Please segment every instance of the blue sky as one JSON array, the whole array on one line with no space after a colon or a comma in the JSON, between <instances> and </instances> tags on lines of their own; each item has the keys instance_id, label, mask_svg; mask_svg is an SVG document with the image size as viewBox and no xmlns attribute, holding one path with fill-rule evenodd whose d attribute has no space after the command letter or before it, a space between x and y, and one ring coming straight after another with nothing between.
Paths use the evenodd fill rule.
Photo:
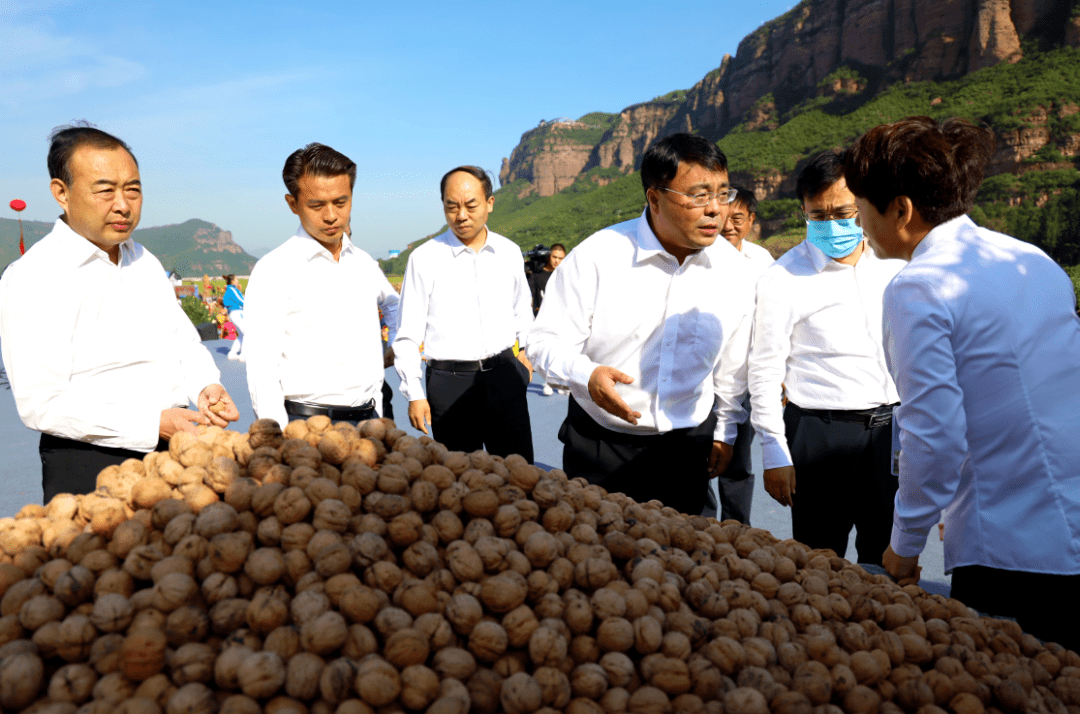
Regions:
<instances>
[{"instance_id":1,"label":"blue sky","mask_svg":"<svg viewBox=\"0 0 1080 714\"><path fill-rule=\"evenodd\" d=\"M688 89L736 49L743 36L793 6L793 1L689 3L680 11L658 2L332 2L64 2L5 0L0 5L0 120L4 145L0 155L0 216L14 217L6 202L19 197L28 203L23 218L53 221L60 211L49 194L45 157L52 127L83 118L129 142L140 162L145 194L142 227L202 218L231 231L237 243L259 257L289 237L298 223L285 204L280 171L287 154L313 140L329 144L359 164L352 219L355 240L376 258L442 226L437 183L446 170L462 163L479 164L495 173L525 132L544 119L618 110L676 89Z\"/></svg>"}]
</instances>

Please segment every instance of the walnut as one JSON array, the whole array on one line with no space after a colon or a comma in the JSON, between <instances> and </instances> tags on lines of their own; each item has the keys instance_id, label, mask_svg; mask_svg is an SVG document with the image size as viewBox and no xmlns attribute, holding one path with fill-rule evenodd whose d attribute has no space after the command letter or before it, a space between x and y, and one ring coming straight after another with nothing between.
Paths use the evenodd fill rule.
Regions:
<instances>
[{"instance_id":1,"label":"walnut","mask_svg":"<svg viewBox=\"0 0 1080 714\"><path fill-rule=\"evenodd\" d=\"M214 674L215 655L209 646L203 643L195 642L189 642L180 646L169 659L169 666L172 673L172 679L179 687L191 682L210 682Z\"/></svg>"},{"instance_id":2,"label":"walnut","mask_svg":"<svg viewBox=\"0 0 1080 714\"><path fill-rule=\"evenodd\" d=\"M180 687L168 699L165 708L165 714L216 714L218 706L212 691L205 684L193 682Z\"/></svg>"},{"instance_id":3,"label":"walnut","mask_svg":"<svg viewBox=\"0 0 1080 714\"><path fill-rule=\"evenodd\" d=\"M87 664L79 663L65 665L57 670L50 679L47 690L49 698L58 702L71 702L75 704L81 704L85 702L91 697L93 688L97 681L99 675Z\"/></svg>"},{"instance_id":4,"label":"walnut","mask_svg":"<svg viewBox=\"0 0 1080 714\"><path fill-rule=\"evenodd\" d=\"M358 662L355 685L356 690L362 700L373 707L380 707L388 705L396 699L401 691L402 685L400 677L396 669L387 662L376 655L370 655Z\"/></svg>"},{"instance_id":5,"label":"walnut","mask_svg":"<svg viewBox=\"0 0 1080 714\"><path fill-rule=\"evenodd\" d=\"M302 647L307 650L322 655L327 655L344 645L348 637L348 627L343 616L335 611L329 611L302 625L300 634Z\"/></svg>"},{"instance_id":6,"label":"walnut","mask_svg":"<svg viewBox=\"0 0 1080 714\"><path fill-rule=\"evenodd\" d=\"M319 693L319 682L325 663L321 657L309 652L301 652L288 660L286 668L285 690L289 697L303 701L309 701L315 699Z\"/></svg>"},{"instance_id":7,"label":"walnut","mask_svg":"<svg viewBox=\"0 0 1080 714\"><path fill-rule=\"evenodd\" d=\"M42 661L35 653L23 652L6 657L0 658L0 706L6 710L17 711L27 706L37 699L44 685L44 667Z\"/></svg>"},{"instance_id":8,"label":"walnut","mask_svg":"<svg viewBox=\"0 0 1080 714\"><path fill-rule=\"evenodd\" d=\"M142 628L130 632L124 640L120 650L120 670L126 678L137 681L146 679L160 672L165 665L167 640L164 632L160 629Z\"/></svg>"},{"instance_id":9,"label":"walnut","mask_svg":"<svg viewBox=\"0 0 1080 714\"><path fill-rule=\"evenodd\" d=\"M242 661L237 670L237 682L242 692L248 696L257 699L270 697L278 691L284 683L286 674L284 663L276 653L263 651L251 654Z\"/></svg>"}]
</instances>

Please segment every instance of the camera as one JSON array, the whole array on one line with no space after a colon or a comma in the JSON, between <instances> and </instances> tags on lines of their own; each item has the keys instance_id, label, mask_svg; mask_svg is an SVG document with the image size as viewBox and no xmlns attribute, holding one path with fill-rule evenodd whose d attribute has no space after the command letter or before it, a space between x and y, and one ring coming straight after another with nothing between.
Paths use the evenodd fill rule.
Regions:
<instances>
[{"instance_id":1,"label":"camera","mask_svg":"<svg viewBox=\"0 0 1080 714\"><path fill-rule=\"evenodd\" d=\"M525 253L525 273L538 273L543 270L547 264L551 249L541 244L537 244L534 248Z\"/></svg>"}]
</instances>

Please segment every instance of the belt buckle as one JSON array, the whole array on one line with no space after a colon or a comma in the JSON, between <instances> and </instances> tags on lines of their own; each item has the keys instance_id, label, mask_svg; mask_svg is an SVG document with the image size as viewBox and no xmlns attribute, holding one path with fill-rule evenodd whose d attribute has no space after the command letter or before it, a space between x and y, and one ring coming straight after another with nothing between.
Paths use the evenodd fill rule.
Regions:
<instances>
[{"instance_id":1,"label":"belt buckle","mask_svg":"<svg viewBox=\"0 0 1080 714\"><path fill-rule=\"evenodd\" d=\"M484 363L484 359L482 358L478 360L479 370L481 372L491 371L492 367L489 367L485 368Z\"/></svg>"},{"instance_id":2,"label":"belt buckle","mask_svg":"<svg viewBox=\"0 0 1080 714\"><path fill-rule=\"evenodd\" d=\"M880 414L873 414L868 417L866 428L875 428L875 427L888 425L892 419L892 414L890 410L889 412L882 413Z\"/></svg>"}]
</instances>

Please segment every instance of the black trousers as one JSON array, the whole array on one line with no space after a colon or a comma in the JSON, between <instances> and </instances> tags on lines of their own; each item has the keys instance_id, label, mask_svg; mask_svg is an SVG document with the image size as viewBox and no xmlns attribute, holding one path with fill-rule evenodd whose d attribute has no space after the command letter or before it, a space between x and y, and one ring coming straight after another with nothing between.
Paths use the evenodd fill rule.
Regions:
<instances>
[{"instance_id":1,"label":"black trousers","mask_svg":"<svg viewBox=\"0 0 1080 714\"><path fill-rule=\"evenodd\" d=\"M702 511L706 496L708 459L711 451L716 420L714 412L700 425L653 435L633 435L612 431L600 425L570 397L567 417L559 430L559 438L564 444L563 469L570 478L582 477L610 492L621 492L639 502L656 499L682 513L696 515Z\"/></svg>"},{"instance_id":2,"label":"black trousers","mask_svg":"<svg viewBox=\"0 0 1080 714\"><path fill-rule=\"evenodd\" d=\"M739 425L733 451L732 461L725 473L717 478L717 492L719 496L719 504L713 502L711 491L708 491L708 502L701 514L707 517L717 517L721 520L734 520L749 525L754 489L754 482L752 469L751 448L755 433L749 418L750 403L748 394L744 399L743 406L747 411L748 417L746 421Z\"/></svg>"},{"instance_id":3,"label":"black trousers","mask_svg":"<svg viewBox=\"0 0 1080 714\"><path fill-rule=\"evenodd\" d=\"M392 408L393 388L384 380L382 387L382 417L388 419L393 420L393 406Z\"/></svg>"},{"instance_id":4,"label":"black trousers","mask_svg":"<svg viewBox=\"0 0 1080 714\"><path fill-rule=\"evenodd\" d=\"M96 490L96 480L100 471L111 465L119 465L128 459L142 459L146 453L130 450L104 447L42 433L39 445L39 452L42 463L42 482L44 494L44 503L48 504L54 496L61 493L88 494ZM163 451L168 450L168 443L161 439L156 450Z\"/></svg>"},{"instance_id":5,"label":"black trousers","mask_svg":"<svg viewBox=\"0 0 1080 714\"><path fill-rule=\"evenodd\" d=\"M796 474L796 492L792 500L793 537L812 548L832 548L841 558L845 554L850 530L855 527L858 562L880 565L891 536L894 499L899 480L891 474L892 423L869 428L863 423L840 421L809 413L789 401L784 414L786 434Z\"/></svg>"},{"instance_id":6,"label":"black trousers","mask_svg":"<svg viewBox=\"0 0 1080 714\"><path fill-rule=\"evenodd\" d=\"M531 464L534 459L531 427L526 396L529 379L528 369L508 351L487 371L452 371L427 367L427 390L433 437L451 450L469 452L486 448L489 453L505 457L512 454L520 454Z\"/></svg>"},{"instance_id":7,"label":"black trousers","mask_svg":"<svg viewBox=\"0 0 1080 714\"><path fill-rule=\"evenodd\" d=\"M1027 632L1045 641L1054 641L1071 650L1080 651L1080 619L1073 614L1080 599L1080 575L1060 575L999 569L973 565L953 568L950 596L979 611L993 616L1013 618Z\"/></svg>"}]
</instances>

